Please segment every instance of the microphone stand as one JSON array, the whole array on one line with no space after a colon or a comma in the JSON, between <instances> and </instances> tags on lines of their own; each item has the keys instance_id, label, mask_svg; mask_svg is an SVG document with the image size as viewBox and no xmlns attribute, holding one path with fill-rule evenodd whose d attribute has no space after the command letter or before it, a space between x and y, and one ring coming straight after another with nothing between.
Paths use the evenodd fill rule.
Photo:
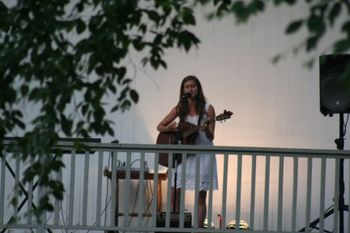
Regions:
<instances>
[{"instance_id":1,"label":"microphone stand","mask_svg":"<svg viewBox=\"0 0 350 233\"><path fill-rule=\"evenodd\" d=\"M173 154L174 158L173 157L174 169L174 186L173 203L173 213L177 213L176 209L177 197L177 180L178 160L178 156L177 154ZM178 128L177 135L175 140L175 144L182 144L182 139L180 129L180 127L179 127L182 121L181 119L180 122L177 128ZM184 119L183 117L182 119Z\"/></svg>"},{"instance_id":2,"label":"microphone stand","mask_svg":"<svg viewBox=\"0 0 350 233\"><path fill-rule=\"evenodd\" d=\"M182 110L180 114L179 113L180 121L177 127L177 133L175 141L175 144L182 144L182 137L180 127L181 124L185 122L185 118L186 114L184 110L184 106L188 105L188 99L186 98L190 97L190 94L189 93L185 94L187 93L183 94L181 98L182 106ZM176 202L177 194L177 178L178 160L178 155L176 154L174 154L175 158L173 158L174 166L174 185L173 204L173 213L177 213L176 209L176 205L177 201Z\"/></svg>"}]
</instances>

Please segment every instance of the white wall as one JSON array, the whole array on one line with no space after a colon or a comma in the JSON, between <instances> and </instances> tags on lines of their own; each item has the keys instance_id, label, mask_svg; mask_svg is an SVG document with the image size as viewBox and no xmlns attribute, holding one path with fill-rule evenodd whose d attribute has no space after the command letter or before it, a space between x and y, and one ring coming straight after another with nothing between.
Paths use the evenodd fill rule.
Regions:
<instances>
[{"instance_id":1,"label":"white wall","mask_svg":"<svg viewBox=\"0 0 350 233\"><path fill-rule=\"evenodd\" d=\"M233 118L222 124L217 124L215 145L242 146L319 148L336 149L334 139L339 136L338 121L338 114L331 117L324 117L319 110L319 78L318 57L336 36L337 32L332 32L323 40L319 49L310 55L305 55L303 51L296 55L290 54L275 66L270 60L277 54L290 50L306 36L305 31L289 37L284 35L284 30L288 22L306 13L304 2L297 6L292 8L268 9L266 13L252 19L248 24L237 26L233 19L229 17L220 22L207 22L204 18L204 13L198 11L199 21L195 31L202 42L198 50L194 50L189 53L175 49L167 52L165 58L168 64L168 69L156 71L141 67L129 75L135 79L133 85L140 93L140 102L129 112L115 116L117 136L121 143L154 143L157 135L156 126L159 122L177 102L178 98L180 82L185 75L193 74L200 78L207 98L214 106L218 115L226 108L234 112ZM316 56L315 64L312 69L305 68L303 64L312 56ZM138 57L133 56L135 63Z\"/></svg>"},{"instance_id":2,"label":"white wall","mask_svg":"<svg viewBox=\"0 0 350 233\"><path fill-rule=\"evenodd\" d=\"M319 48L310 54L306 54L301 50L296 56L291 52L294 46L298 45L307 34L303 31L293 36L284 35L286 25L293 19L297 19L307 13L305 3L301 2L293 8L284 7L277 9L268 8L266 13L252 19L248 24L238 26L231 17L218 22L207 22L204 18L203 13L198 10L199 21L195 31L202 42L198 50L194 50L187 54L183 51L176 49L167 52L166 57L168 69L154 72L150 69L141 67L130 75L134 78L134 86L139 92L141 98L139 103L129 112L115 116L117 136L121 143L139 143L154 144L157 136L156 126L172 107L177 103L180 83L183 77L190 74L196 75L201 81L206 95L210 103L214 105L217 115L226 109L234 112L233 118L221 124L217 124L215 144L229 146L272 147L336 149L335 139L339 137L339 114L332 117L325 117L320 113L319 98L319 77L318 56L324 53L330 53L329 46L339 35L338 30L332 29L321 42ZM289 54L276 65L270 61L275 55L289 50ZM286 174L285 179L285 193L290 192L292 183ZM310 69L303 65L312 57L316 58L314 66ZM214 203L213 217L216 227L218 223L215 219L216 214L220 212L220 207ZM249 200L242 200L242 211L249 211ZM222 160L218 157L219 184L222 171ZM250 161L245 161L246 165L244 177L250 174ZM221 200L220 191L214 194L216 200ZM326 205L332 205L332 197L328 197ZM306 173L301 172L300 179L305 181ZM350 149L349 142L345 140L345 149ZM287 175L292 162L286 164ZM320 167L316 167L314 171L317 177ZM191 198L185 205L192 206ZM258 181L257 185L263 186L263 181ZM263 168L264 160L257 167ZM229 187L234 187L234 178L233 180ZM257 209L262 208L257 201ZM289 217L285 215L288 226ZM278 182L272 180L272 186ZM243 218L250 214L243 213ZM272 163L271 170L275 171ZM234 205L227 207L233 209ZM138 56L134 56L135 62ZM221 183L218 189L222 189ZM319 190L318 186L313 190ZM305 204L299 203L301 207ZM273 211L272 216L277 213Z\"/></svg>"}]
</instances>

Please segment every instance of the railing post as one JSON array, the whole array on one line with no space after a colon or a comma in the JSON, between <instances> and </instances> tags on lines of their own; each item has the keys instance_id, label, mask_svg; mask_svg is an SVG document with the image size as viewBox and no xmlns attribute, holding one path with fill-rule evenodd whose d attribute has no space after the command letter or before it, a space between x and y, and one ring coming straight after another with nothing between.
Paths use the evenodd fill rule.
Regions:
<instances>
[{"instance_id":1,"label":"railing post","mask_svg":"<svg viewBox=\"0 0 350 233\"><path fill-rule=\"evenodd\" d=\"M227 183L228 165L228 154L224 154L223 174L223 183L222 200L222 204L221 209L222 207L221 215L221 219L220 217L221 223L221 229L224 229L226 225L226 212L227 194Z\"/></svg>"},{"instance_id":2,"label":"railing post","mask_svg":"<svg viewBox=\"0 0 350 233\"><path fill-rule=\"evenodd\" d=\"M307 164L307 179L306 190L307 188L306 197L306 203L305 208L306 206L305 213L305 228L306 232L309 232L310 228L310 219L311 199L312 175L312 158L310 157L308 157Z\"/></svg>"},{"instance_id":3,"label":"railing post","mask_svg":"<svg viewBox=\"0 0 350 233\"><path fill-rule=\"evenodd\" d=\"M89 164L90 154L87 150L85 153L84 162L84 173L83 192L83 201L82 206L83 204L82 217L82 225L86 225L87 223L88 202L87 201L88 193L89 175Z\"/></svg>"},{"instance_id":4,"label":"railing post","mask_svg":"<svg viewBox=\"0 0 350 233\"><path fill-rule=\"evenodd\" d=\"M144 205L144 182L145 162L145 156L144 152L141 152L140 160L140 164L139 183L139 190L138 197L139 195L138 212L138 226L141 227L142 223L143 216L144 210L143 203Z\"/></svg>"},{"instance_id":5,"label":"railing post","mask_svg":"<svg viewBox=\"0 0 350 233\"><path fill-rule=\"evenodd\" d=\"M239 229L240 228L241 214L241 198L242 186L241 188L242 180L242 154L238 154L237 169L237 182L236 186L237 190L236 195L236 211L235 213L236 229ZM238 225L238 228L237 227Z\"/></svg>"},{"instance_id":6,"label":"railing post","mask_svg":"<svg viewBox=\"0 0 350 233\"><path fill-rule=\"evenodd\" d=\"M251 178L251 193L250 210L250 222L249 220L250 229L255 229L254 225L255 217L255 194L256 176L256 155L254 154L252 155Z\"/></svg>"},{"instance_id":7,"label":"railing post","mask_svg":"<svg viewBox=\"0 0 350 233\"><path fill-rule=\"evenodd\" d=\"M161 197L158 197L158 182L159 176L158 178L159 160L159 153L157 153L155 154L154 165L154 178L153 189L155 194L153 197L152 208L151 212L152 216L152 222L151 226L154 227L156 226L157 216L157 207L158 199ZM161 202L160 204L162 204Z\"/></svg>"},{"instance_id":8,"label":"railing post","mask_svg":"<svg viewBox=\"0 0 350 233\"><path fill-rule=\"evenodd\" d=\"M323 158L321 160L321 170L320 187L320 229L319 227L321 233L322 232L324 231L324 220L325 202L325 187L326 169L326 160L327 159Z\"/></svg>"},{"instance_id":9,"label":"railing post","mask_svg":"<svg viewBox=\"0 0 350 233\"><path fill-rule=\"evenodd\" d=\"M101 219L100 215L101 211L101 201L102 193L101 195L102 187L102 175L98 175L97 178L97 184L96 191L97 189L96 202L96 213L95 217L96 221L96 226L100 226L101 224ZM102 150L98 150L97 156L98 156L97 160L98 160L97 170L97 174L102 174L103 158L103 152ZM111 206L112 211L111 212L111 225L114 224L114 208L115 202L113 202L113 197L115 198L113 195L115 191L113 188L115 185L113 187L113 182L111 184L111 195L112 197ZM113 162L113 156L111 156L112 158L112 166L114 165ZM113 181L113 175L112 174L111 181Z\"/></svg>"},{"instance_id":10,"label":"railing post","mask_svg":"<svg viewBox=\"0 0 350 233\"><path fill-rule=\"evenodd\" d=\"M6 152L5 148L4 150L1 151L2 155L1 156L1 169L0 186L1 190L0 191L0 224L3 224L4 220L4 205L5 187L5 181L6 175L5 170Z\"/></svg>"},{"instance_id":11,"label":"railing post","mask_svg":"<svg viewBox=\"0 0 350 233\"><path fill-rule=\"evenodd\" d=\"M266 231L268 230L269 209L269 191L270 183L269 185L270 177L270 157L271 156L267 155L266 156L265 162L266 160L265 169L265 181L264 200L264 207L263 226L263 230Z\"/></svg>"},{"instance_id":12,"label":"railing post","mask_svg":"<svg viewBox=\"0 0 350 233\"><path fill-rule=\"evenodd\" d=\"M210 164L209 177L209 196L208 213L208 228L212 228L211 222L212 223L213 201L213 182L214 164L216 154L211 154Z\"/></svg>"},{"instance_id":13,"label":"railing post","mask_svg":"<svg viewBox=\"0 0 350 233\"><path fill-rule=\"evenodd\" d=\"M339 184L340 176L340 159L338 158L336 160L335 167L335 171L334 190L334 213L333 225L334 233L340 232L339 231L339 200L340 188Z\"/></svg>"},{"instance_id":14,"label":"railing post","mask_svg":"<svg viewBox=\"0 0 350 233\"><path fill-rule=\"evenodd\" d=\"M282 156L279 156L279 173L278 192L278 199L277 203L278 207L277 216L278 220L277 221L277 227L278 231L282 231L283 213L283 189L284 167L284 156L280 155Z\"/></svg>"},{"instance_id":15,"label":"railing post","mask_svg":"<svg viewBox=\"0 0 350 233\"><path fill-rule=\"evenodd\" d=\"M292 226L292 232L296 232L296 225L297 207L297 203L298 185L298 157L294 157L293 160L293 190L292 207L292 220L291 218Z\"/></svg>"},{"instance_id":16,"label":"railing post","mask_svg":"<svg viewBox=\"0 0 350 233\"><path fill-rule=\"evenodd\" d=\"M180 201L180 208L179 223L179 227L182 228L184 227L184 211L185 195L186 185L187 179L186 181L187 165L187 155L184 153L182 153L181 172L181 184Z\"/></svg>"},{"instance_id":17,"label":"railing post","mask_svg":"<svg viewBox=\"0 0 350 233\"><path fill-rule=\"evenodd\" d=\"M70 179L69 198L68 215L68 219L67 221L69 226L73 226L73 222L74 214L73 212L74 208L75 185L75 170L76 164L75 166L76 156L76 152L77 151L73 150L71 156L71 162L70 175Z\"/></svg>"}]
</instances>

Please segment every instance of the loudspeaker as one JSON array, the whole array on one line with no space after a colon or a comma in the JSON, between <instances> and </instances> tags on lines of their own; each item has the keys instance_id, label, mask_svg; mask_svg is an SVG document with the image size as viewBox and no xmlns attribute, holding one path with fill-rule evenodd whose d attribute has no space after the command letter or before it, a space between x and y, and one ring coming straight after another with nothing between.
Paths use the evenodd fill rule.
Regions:
<instances>
[{"instance_id":1,"label":"loudspeaker","mask_svg":"<svg viewBox=\"0 0 350 233\"><path fill-rule=\"evenodd\" d=\"M350 113L350 55L346 54L333 54L331 55L324 55L319 57L320 79L320 110L322 114L332 116L333 113Z\"/></svg>"},{"instance_id":2,"label":"loudspeaker","mask_svg":"<svg viewBox=\"0 0 350 233\"><path fill-rule=\"evenodd\" d=\"M173 228L178 228L180 220L179 219L179 213L170 213L170 227ZM157 213L156 226L159 227L165 227L166 216L166 212L159 212L161 213ZM191 213L184 213L184 227L187 228L191 228L191 226L192 218Z\"/></svg>"}]
</instances>

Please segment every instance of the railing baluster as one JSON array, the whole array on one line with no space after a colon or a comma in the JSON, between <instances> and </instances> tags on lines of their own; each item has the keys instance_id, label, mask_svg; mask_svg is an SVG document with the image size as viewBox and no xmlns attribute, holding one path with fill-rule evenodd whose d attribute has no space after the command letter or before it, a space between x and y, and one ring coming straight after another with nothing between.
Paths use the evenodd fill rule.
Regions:
<instances>
[{"instance_id":1,"label":"railing baluster","mask_svg":"<svg viewBox=\"0 0 350 233\"><path fill-rule=\"evenodd\" d=\"M124 209L124 227L129 225L129 207L130 195L127 194L130 194L131 178L130 180L131 168L131 152L129 151L127 152L126 163L126 169L125 178L126 184L125 192Z\"/></svg>"},{"instance_id":2,"label":"railing baluster","mask_svg":"<svg viewBox=\"0 0 350 233\"><path fill-rule=\"evenodd\" d=\"M138 197L139 195L138 210L138 226L140 227L142 223L143 216L144 210L144 205L143 207L144 201L144 182L145 162L145 156L144 152L141 152L140 162L140 166L139 185L139 190Z\"/></svg>"},{"instance_id":3,"label":"railing baluster","mask_svg":"<svg viewBox=\"0 0 350 233\"><path fill-rule=\"evenodd\" d=\"M1 163L1 169L0 186L1 190L0 191L0 224L3 224L4 216L4 205L5 187L5 181L6 175L5 170L6 152L6 150L4 149L2 150Z\"/></svg>"},{"instance_id":4,"label":"railing baluster","mask_svg":"<svg viewBox=\"0 0 350 233\"><path fill-rule=\"evenodd\" d=\"M154 165L154 173L153 188L154 192L153 190L154 195L153 196L151 212L152 216L152 222L151 226L154 227L156 226L157 214L157 207L158 199L161 197L158 197L158 179L159 159L159 153L157 153L155 154ZM161 202L160 204L162 204Z\"/></svg>"},{"instance_id":5,"label":"railing baluster","mask_svg":"<svg viewBox=\"0 0 350 233\"><path fill-rule=\"evenodd\" d=\"M186 153L182 153L181 172L181 184L180 201L180 206L179 227L182 228L184 227L184 207L185 199L186 181L187 183L186 177L187 169L186 165L187 161L187 157Z\"/></svg>"},{"instance_id":6,"label":"railing baluster","mask_svg":"<svg viewBox=\"0 0 350 233\"><path fill-rule=\"evenodd\" d=\"M119 204L118 200L119 190L117 179L117 170L116 172L118 153L114 150L110 153L112 153L112 165L111 172L112 170L111 183L111 210L110 217L111 215L110 223L111 221L111 226L119 226ZM104 156L100 155L99 167L101 162L101 170L102 172L102 167L103 157Z\"/></svg>"},{"instance_id":7,"label":"railing baluster","mask_svg":"<svg viewBox=\"0 0 350 233\"><path fill-rule=\"evenodd\" d=\"M89 164L90 154L87 150L85 153L84 162L84 175L83 192L83 201L82 205L83 205L82 225L86 225L87 221L87 213L88 205L87 207L88 201L87 203L88 192L89 174Z\"/></svg>"},{"instance_id":8,"label":"railing baluster","mask_svg":"<svg viewBox=\"0 0 350 233\"><path fill-rule=\"evenodd\" d=\"M45 191L46 191L44 187L41 185L40 184L42 177L39 176L38 185L38 196L37 203L41 203L41 198L43 198ZM45 221L46 213L44 210L41 214L40 212L40 218L39 216L40 223L39 221L40 228L39 232L44 232L44 228L43 225L47 222ZM45 158L43 155L40 159L41 166L45 164ZM17 172L16 170L16 174L20 174Z\"/></svg>"},{"instance_id":9,"label":"railing baluster","mask_svg":"<svg viewBox=\"0 0 350 233\"><path fill-rule=\"evenodd\" d=\"M166 216L165 223L165 227L168 228L169 228L170 224L170 220L171 206L173 205L171 197L172 193L173 172L173 169L171 169L173 166L173 153L169 153L168 160L168 164L169 170L168 168L168 173L167 196Z\"/></svg>"},{"instance_id":10,"label":"railing baluster","mask_svg":"<svg viewBox=\"0 0 350 233\"><path fill-rule=\"evenodd\" d=\"M14 197L18 199L17 200L19 200L19 189L20 167L20 160L19 155L17 155L15 161L15 182L14 193ZM13 204L14 209L14 213L13 216L14 222L17 222L18 218L18 201L16 201L14 205Z\"/></svg>"},{"instance_id":11,"label":"railing baluster","mask_svg":"<svg viewBox=\"0 0 350 233\"><path fill-rule=\"evenodd\" d=\"M54 225L59 225L59 214L61 206L61 201L57 199L55 201L54 219ZM60 182L62 182L62 169L58 169L60 170L56 173L56 180Z\"/></svg>"},{"instance_id":12,"label":"railing baluster","mask_svg":"<svg viewBox=\"0 0 350 233\"><path fill-rule=\"evenodd\" d=\"M281 156L279 158L279 176L278 195L278 199L277 206L278 204L277 216L278 220L277 221L277 229L278 231L282 231L282 224L283 218L282 220L283 214L283 186L284 168L284 158L285 157Z\"/></svg>"},{"instance_id":13,"label":"railing baluster","mask_svg":"<svg viewBox=\"0 0 350 233\"><path fill-rule=\"evenodd\" d=\"M267 155L265 161L266 161L265 168L265 181L264 200L264 208L263 225L263 230L266 231L268 230L269 209L269 191L270 173L270 156Z\"/></svg>"},{"instance_id":14,"label":"railing baluster","mask_svg":"<svg viewBox=\"0 0 350 233\"><path fill-rule=\"evenodd\" d=\"M298 157L294 157L293 162L293 189L292 206L292 222L291 227L292 225L292 232L295 232L296 230L296 225L297 207L297 203L298 185Z\"/></svg>"},{"instance_id":15,"label":"railing baluster","mask_svg":"<svg viewBox=\"0 0 350 233\"><path fill-rule=\"evenodd\" d=\"M306 197L305 222L305 228L306 232L309 232L310 228L310 219L311 199L312 175L312 158L310 157L308 157L307 166L307 181L306 188L307 190Z\"/></svg>"},{"instance_id":16,"label":"railing baluster","mask_svg":"<svg viewBox=\"0 0 350 233\"><path fill-rule=\"evenodd\" d=\"M214 168L215 154L211 154L210 158L210 162L209 179L209 193L208 210L208 229L212 228L211 222L212 224L212 220L213 204L213 176Z\"/></svg>"},{"instance_id":17,"label":"railing baluster","mask_svg":"<svg viewBox=\"0 0 350 233\"><path fill-rule=\"evenodd\" d=\"M198 228L198 204L199 194L198 189L199 191L200 175L200 157L197 153L195 160L196 164L195 169L195 189L194 196L195 194L194 207L194 218L193 216L194 225L193 223L194 228Z\"/></svg>"},{"instance_id":18,"label":"railing baluster","mask_svg":"<svg viewBox=\"0 0 350 233\"><path fill-rule=\"evenodd\" d=\"M97 178L97 185L96 190L97 194L96 199L96 214L95 216L96 226L100 226L101 224L101 219L100 215L101 211L101 201L102 193L101 195L102 189L102 175L98 175ZM98 157L97 174L102 174L103 160L103 151L101 150L98 151ZM113 224L114 220L114 218L111 221L111 225ZM111 192L112 198L113 196L113 188ZM114 209L114 205L112 205L112 212ZM112 215L112 213L110 214ZM114 217L114 214L113 216Z\"/></svg>"},{"instance_id":19,"label":"railing baluster","mask_svg":"<svg viewBox=\"0 0 350 233\"><path fill-rule=\"evenodd\" d=\"M235 215L236 225L236 229L238 229L239 229L241 217L241 198L242 186L241 188L242 182L242 154L238 154L237 161L237 183L236 202L236 210ZM237 227L238 225L238 228Z\"/></svg>"},{"instance_id":20,"label":"railing baluster","mask_svg":"<svg viewBox=\"0 0 350 233\"><path fill-rule=\"evenodd\" d=\"M335 233L337 233L339 230L339 223L338 225L339 219L339 200L340 188L339 184L340 172L340 160L338 157L335 161L335 171L334 190L334 209L333 228Z\"/></svg>"},{"instance_id":21,"label":"railing baluster","mask_svg":"<svg viewBox=\"0 0 350 233\"><path fill-rule=\"evenodd\" d=\"M227 194L227 182L228 164L228 154L224 154L223 174L223 183L222 200L222 204L221 209L222 207L221 220L221 229L224 229L226 225L226 212Z\"/></svg>"},{"instance_id":22,"label":"railing baluster","mask_svg":"<svg viewBox=\"0 0 350 233\"><path fill-rule=\"evenodd\" d=\"M319 225L320 227L320 232L323 232L324 230L324 219L325 201L325 187L326 169L326 160L327 159L323 158L321 160L321 169L320 186L320 221Z\"/></svg>"},{"instance_id":23,"label":"railing baluster","mask_svg":"<svg viewBox=\"0 0 350 233\"><path fill-rule=\"evenodd\" d=\"M69 197L69 206L68 221L68 225L72 226L73 224L73 220L74 214L73 212L74 208L74 204L75 186L75 168L76 156L76 152L77 151L73 150L71 156L71 160L70 179L70 187L69 192L70 190Z\"/></svg>"},{"instance_id":24,"label":"railing baluster","mask_svg":"<svg viewBox=\"0 0 350 233\"><path fill-rule=\"evenodd\" d=\"M28 210L27 219L27 224L32 224L32 210L33 210L32 206L33 202L33 179L31 179L28 183L27 204L27 212ZM34 160L32 156L30 156L30 166L32 166L34 162ZM56 208L55 209L56 211Z\"/></svg>"},{"instance_id":25,"label":"railing baluster","mask_svg":"<svg viewBox=\"0 0 350 233\"><path fill-rule=\"evenodd\" d=\"M250 229L254 230L255 229L254 225L255 217L255 192L256 186L255 188L256 182L256 156L254 153L252 156L251 181L251 193L250 210L250 222L249 220Z\"/></svg>"}]
</instances>

